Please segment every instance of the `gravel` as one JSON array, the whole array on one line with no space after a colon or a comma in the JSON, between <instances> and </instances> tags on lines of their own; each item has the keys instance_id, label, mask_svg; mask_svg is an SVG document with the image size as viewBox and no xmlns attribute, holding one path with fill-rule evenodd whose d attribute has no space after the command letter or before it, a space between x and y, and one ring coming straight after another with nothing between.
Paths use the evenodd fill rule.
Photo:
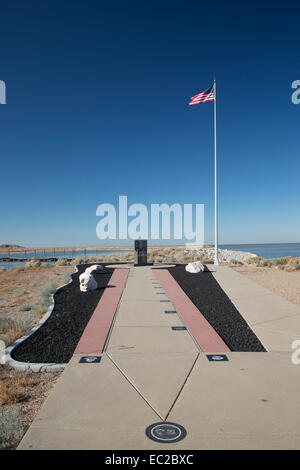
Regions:
<instances>
[{"instance_id":1,"label":"gravel","mask_svg":"<svg viewBox=\"0 0 300 470\"><path fill-rule=\"evenodd\" d=\"M98 303L105 289L108 284L114 269L105 267L104 271L93 273L98 285L98 289L87 292L81 292L79 288L79 276L90 264L85 264L78 266L78 272L72 275L72 282L58 291L54 297L54 308L50 316L46 321L36 332L14 349L11 355L13 359L24 362L41 363L66 363L70 360L82 334Z\"/></svg>"},{"instance_id":2,"label":"gravel","mask_svg":"<svg viewBox=\"0 0 300 470\"><path fill-rule=\"evenodd\" d=\"M190 274L185 269L185 265L176 265L176 267L169 268L168 270L186 294L199 310L227 345L231 351L256 352L262 352L266 350L233 304L210 272L206 269L204 273Z\"/></svg>"}]
</instances>

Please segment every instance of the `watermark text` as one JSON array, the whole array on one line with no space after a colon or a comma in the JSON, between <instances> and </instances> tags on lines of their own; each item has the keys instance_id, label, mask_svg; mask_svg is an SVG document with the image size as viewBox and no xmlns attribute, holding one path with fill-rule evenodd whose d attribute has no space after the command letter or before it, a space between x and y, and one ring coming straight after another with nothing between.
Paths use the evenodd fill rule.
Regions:
<instances>
[{"instance_id":1,"label":"watermark text","mask_svg":"<svg viewBox=\"0 0 300 470\"><path fill-rule=\"evenodd\" d=\"M300 80L294 80L292 83L291 87L294 89L296 89L292 94L291 99L293 104L299 104L300 102Z\"/></svg>"},{"instance_id":2,"label":"watermark text","mask_svg":"<svg viewBox=\"0 0 300 470\"><path fill-rule=\"evenodd\" d=\"M199 246L204 244L204 204L180 204L176 203L169 205L165 203L159 204L151 204L150 211L146 205L139 203L135 203L128 206L127 196L119 196L119 201L118 208L109 203L100 204L97 208L96 213L101 219L97 224L96 231L97 237L101 240L110 239L114 240L137 239L164 240L183 240L187 246L195 245Z\"/></svg>"},{"instance_id":3,"label":"watermark text","mask_svg":"<svg viewBox=\"0 0 300 470\"><path fill-rule=\"evenodd\" d=\"M6 104L6 85L4 81L0 80L0 104Z\"/></svg>"},{"instance_id":4,"label":"watermark text","mask_svg":"<svg viewBox=\"0 0 300 470\"><path fill-rule=\"evenodd\" d=\"M295 350L292 354L291 359L293 364L295 365L299 365L300 363L300 340L294 340L292 344L292 349L296 349Z\"/></svg>"}]
</instances>

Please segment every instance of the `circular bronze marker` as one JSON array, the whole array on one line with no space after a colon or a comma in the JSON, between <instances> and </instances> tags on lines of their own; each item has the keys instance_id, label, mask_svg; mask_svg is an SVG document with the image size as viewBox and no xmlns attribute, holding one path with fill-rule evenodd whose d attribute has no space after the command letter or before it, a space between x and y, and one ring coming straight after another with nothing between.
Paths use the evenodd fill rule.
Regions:
<instances>
[{"instance_id":1,"label":"circular bronze marker","mask_svg":"<svg viewBox=\"0 0 300 470\"><path fill-rule=\"evenodd\" d=\"M148 438L154 441L162 443L168 443L177 442L185 438L187 433L185 429L180 425L175 423L167 422L158 422L160 423L155 423L147 427L146 431L145 431Z\"/></svg>"}]
</instances>

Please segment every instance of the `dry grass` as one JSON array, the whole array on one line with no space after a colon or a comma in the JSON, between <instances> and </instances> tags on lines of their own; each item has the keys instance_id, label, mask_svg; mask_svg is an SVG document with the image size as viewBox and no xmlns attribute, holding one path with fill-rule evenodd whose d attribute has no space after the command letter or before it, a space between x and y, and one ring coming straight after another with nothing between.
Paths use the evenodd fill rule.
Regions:
<instances>
[{"instance_id":1,"label":"dry grass","mask_svg":"<svg viewBox=\"0 0 300 470\"><path fill-rule=\"evenodd\" d=\"M20 402L22 396L19 391L12 387L8 384L10 383L2 381L4 382L0 382L0 405L10 404L14 404Z\"/></svg>"},{"instance_id":2,"label":"dry grass","mask_svg":"<svg viewBox=\"0 0 300 470\"><path fill-rule=\"evenodd\" d=\"M17 297L14 303L17 306L21 305L25 303L27 299L23 297Z\"/></svg>"},{"instance_id":3,"label":"dry grass","mask_svg":"<svg viewBox=\"0 0 300 470\"><path fill-rule=\"evenodd\" d=\"M15 449L29 426L35 417L41 406L55 384L61 373L62 372L50 373L36 373L25 371L18 371L7 366L0 365L0 449Z\"/></svg>"},{"instance_id":4,"label":"dry grass","mask_svg":"<svg viewBox=\"0 0 300 470\"><path fill-rule=\"evenodd\" d=\"M294 257L289 256L278 258L265 259L265 258L257 256L258 257L249 258L246 262L247 265L258 267L267 267L271 268L275 266L279 269L289 272L296 271L300 271L300 258L298 257L292 258Z\"/></svg>"},{"instance_id":5,"label":"dry grass","mask_svg":"<svg viewBox=\"0 0 300 470\"><path fill-rule=\"evenodd\" d=\"M0 290L1 294L0 309L0 338L9 344L22 336L40 320L47 310L50 303L49 286L52 293L56 286L62 285L66 283L66 276L75 271L73 266L52 266L46 267L36 266L25 269L17 270L13 268L9 271L4 273L0 273ZM47 288L47 296L42 292Z\"/></svg>"},{"instance_id":6,"label":"dry grass","mask_svg":"<svg viewBox=\"0 0 300 470\"><path fill-rule=\"evenodd\" d=\"M7 338L9 344L14 342L18 339L25 335L27 331L21 323L17 322L11 325L5 333L5 337Z\"/></svg>"},{"instance_id":7,"label":"dry grass","mask_svg":"<svg viewBox=\"0 0 300 470\"><path fill-rule=\"evenodd\" d=\"M188 250L187 251L185 247L181 247L148 247L147 252L147 258L149 263L171 263L186 264L190 262L196 261L200 261L205 264L212 264L213 260L209 258L205 258L204 256L199 256L196 251ZM96 261L98 262L106 263L117 262L134 262L134 252L129 253L120 253L107 255L103 256ZM79 259L77 263L85 261ZM91 262L91 258L87 261Z\"/></svg>"},{"instance_id":8,"label":"dry grass","mask_svg":"<svg viewBox=\"0 0 300 470\"><path fill-rule=\"evenodd\" d=\"M17 371L13 376L13 378L9 377L0 381L0 405L13 404L19 403L25 399L28 394L28 387L33 386L32 374L24 371Z\"/></svg>"}]
</instances>

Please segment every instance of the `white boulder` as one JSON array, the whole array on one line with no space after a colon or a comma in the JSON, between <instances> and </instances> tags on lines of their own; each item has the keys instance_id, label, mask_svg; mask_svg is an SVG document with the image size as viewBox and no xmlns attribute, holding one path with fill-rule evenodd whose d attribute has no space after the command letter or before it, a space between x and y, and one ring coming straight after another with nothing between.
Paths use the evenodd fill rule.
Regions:
<instances>
[{"instance_id":1,"label":"white boulder","mask_svg":"<svg viewBox=\"0 0 300 470\"><path fill-rule=\"evenodd\" d=\"M194 262L188 263L189 264L185 267L186 271L190 272L191 273L196 273L203 272L205 268L203 264L199 261Z\"/></svg>"},{"instance_id":2,"label":"white boulder","mask_svg":"<svg viewBox=\"0 0 300 470\"><path fill-rule=\"evenodd\" d=\"M80 290L80 291L85 292L92 290L94 290L98 288L98 285L96 281L91 273L84 272L79 276Z\"/></svg>"},{"instance_id":3,"label":"white boulder","mask_svg":"<svg viewBox=\"0 0 300 470\"><path fill-rule=\"evenodd\" d=\"M102 271L104 269L102 265L93 265L91 266L87 268L86 268L85 272L88 273L92 273L94 271Z\"/></svg>"}]
</instances>

